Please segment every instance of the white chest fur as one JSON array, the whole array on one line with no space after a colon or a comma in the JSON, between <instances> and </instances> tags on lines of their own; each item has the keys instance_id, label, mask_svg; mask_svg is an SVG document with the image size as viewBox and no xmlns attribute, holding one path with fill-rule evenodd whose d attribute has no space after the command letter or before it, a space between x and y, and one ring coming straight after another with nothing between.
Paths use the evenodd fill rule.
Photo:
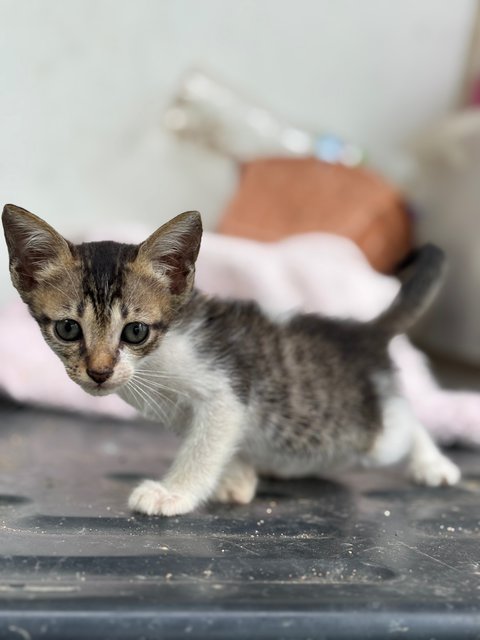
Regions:
<instances>
[{"instance_id":1,"label":"white chest fur","mask_svg":"<svg viewBox=\"0 0 480 640\"><path fill-rule=\"evenodd\" d=\"M225 389L226 380L223 374L212 371L195 351L193 344L193 336L186 333L173 330L166 334L157 350L137 364L133 378L117 392L120 397L133 406L145 417L156 420L167 426L176 426L179 420L185 417L185 412L203 402L213 395Z\"/></svg>"}]
</instances>

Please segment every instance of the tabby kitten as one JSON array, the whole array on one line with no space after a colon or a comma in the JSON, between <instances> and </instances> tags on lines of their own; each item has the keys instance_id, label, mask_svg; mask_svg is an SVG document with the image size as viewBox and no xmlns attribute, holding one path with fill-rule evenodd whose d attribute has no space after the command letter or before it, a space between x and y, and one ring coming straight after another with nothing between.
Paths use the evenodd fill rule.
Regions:
<instances>
[{"instance_id":1,"label":"tabby kitten","mask_svg":"<svg viewBox=\"0 0 480 640\"><path fill-rule=\"evenodd\" d=\"M371 323L342 322L307 313L273 320L254 303L210 298L194 289L194 269L203 231L199 213L186 211L161 227L140 245L99 242L72 245L41 219L17 206L5 205L3 217L12 280L39 325L46 341L62 360L69 376L91 395L116 393L147 416L154 417L186 433L178 454L163 481L145 480L130 495L129 506L138 512L170 516L189 512L208 499L247 504L254 497L258 473L287 478L320 474L349 465L383 466L406 459L412 480L431 486L457 483L460 477L459 469L440 452L400 394L386 345L395 334L405 331L426 306L438 284L443 262L443 252L429 245L418 253L413 269L392 306Z\"/></svg>"}]
</instances>

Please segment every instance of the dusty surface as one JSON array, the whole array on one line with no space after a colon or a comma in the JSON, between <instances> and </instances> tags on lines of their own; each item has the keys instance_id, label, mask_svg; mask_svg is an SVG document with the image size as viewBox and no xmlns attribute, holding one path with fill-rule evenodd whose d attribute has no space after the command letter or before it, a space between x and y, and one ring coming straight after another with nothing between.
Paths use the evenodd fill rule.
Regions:
<instances>
[{"instance_id":1,"label":"dusty surface","mask_svg":"<svg viewBox=\"0 0 480 640\"><path fill-rule=\"evenodd\" d=\"M264 638L475 638L480 632L480 454L456 452L455 457L464 470L464 479L458 487L442 489L414 488L402 479L400 472L352 474L337 481L263 482L254 503L245 507L208 506L194 515L169 519L134 516L125 508L128 493L142 477L161 475L172 456L175 442L155 425L140 423L117 423L4 405L0 410L0 638L139 638L170 637L237 638L249 636Z\"/></svg>"}]
</instances>

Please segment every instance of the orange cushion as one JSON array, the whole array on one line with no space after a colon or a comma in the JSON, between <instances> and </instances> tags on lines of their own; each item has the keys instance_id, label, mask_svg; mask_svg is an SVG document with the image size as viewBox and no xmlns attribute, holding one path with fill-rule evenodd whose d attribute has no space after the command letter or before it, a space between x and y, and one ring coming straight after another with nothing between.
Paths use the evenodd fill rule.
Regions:
<instances>
[{"instance_id":1,"label":"orange cushion","mask_svg":"<svg viewBox=\"0 0 480 640\"><path fill-rule=\"evenodd\" d=\"M373 267L382 272L391 272L411 248L411 223L400 193L379 176L363 167L352 168L326 163L314 158L267 158L249 162L242 166L240 183L221 220L218 229L221 233L265 241L276 241L289 235L314 231L329 232L349 237L363 250Z\"/></svg>"}]
</instances>

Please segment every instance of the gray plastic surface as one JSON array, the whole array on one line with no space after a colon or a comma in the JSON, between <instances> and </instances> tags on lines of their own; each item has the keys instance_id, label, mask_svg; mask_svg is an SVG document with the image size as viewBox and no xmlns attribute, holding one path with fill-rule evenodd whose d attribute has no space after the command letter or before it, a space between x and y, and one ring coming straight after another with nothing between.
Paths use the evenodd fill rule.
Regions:
<instances>
[{"instance_id":1,"label":"gray plastic surface","mask_svg":"<svg viewBox=\"0 0 480 640\"><path fill-rule=\"evenodd\" d=\"M338 481L261 482L259 495L251 505L243 507L208 505L195 514L169 519L132 515L125 506L129 492L142 477L160 477L173 455L175 440L154 424L123 423L5 405L0 412L0 638L36 639L225 638L382 638L480 638L480 479L477 454L456 452L466 476L459 487L439 489L413 488L396 471L351 474Z\"/></svg>"}]
</instances>

